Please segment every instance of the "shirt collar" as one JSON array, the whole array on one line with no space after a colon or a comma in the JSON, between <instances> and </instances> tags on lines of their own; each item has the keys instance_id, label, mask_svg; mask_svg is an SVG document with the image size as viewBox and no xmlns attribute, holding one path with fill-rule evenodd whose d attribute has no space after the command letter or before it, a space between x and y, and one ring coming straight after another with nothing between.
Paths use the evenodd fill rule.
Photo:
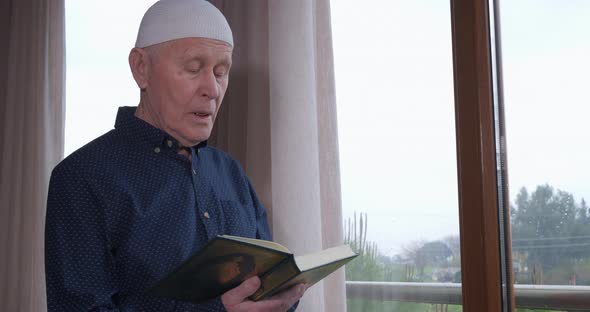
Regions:
<instances>
[{"instance_id":1,"label":"shirt collar","mask_svg":"<svg viewBox=\"0 0 590 312\"><path fill-rule=\"evenodd\" d=\"M115 128L131 138L131 139L139 144L148 146L154 148L164 148L178 150L181 146L179 142L166 132L153 126L145 121L135 116L136 107L119 107L115 124ZM207 145L207 141L204 141L192 147L197 151Z\"/></svg>"}]
</instances>

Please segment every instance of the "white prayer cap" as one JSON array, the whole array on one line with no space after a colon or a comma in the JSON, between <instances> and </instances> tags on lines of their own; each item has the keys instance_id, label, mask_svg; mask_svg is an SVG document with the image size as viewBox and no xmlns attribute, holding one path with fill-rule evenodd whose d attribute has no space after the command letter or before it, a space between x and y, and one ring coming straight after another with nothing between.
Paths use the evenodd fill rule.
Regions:
<instances>
[{"instance_id":1,"label":"white prayer cap","mask_svg":"<svg viewBox=\"0 0 590 312\"><path fill-rule=\"evenodd\" d=\"M213 39L222 41L227 43L233 47L233 38L231 30L227 21L221 12L213 5L207 1L201 0L160 0L150 7L143 16L140 26L135 47L141 48L172 40L192 37Z\"/></svg>"}]
</instances>

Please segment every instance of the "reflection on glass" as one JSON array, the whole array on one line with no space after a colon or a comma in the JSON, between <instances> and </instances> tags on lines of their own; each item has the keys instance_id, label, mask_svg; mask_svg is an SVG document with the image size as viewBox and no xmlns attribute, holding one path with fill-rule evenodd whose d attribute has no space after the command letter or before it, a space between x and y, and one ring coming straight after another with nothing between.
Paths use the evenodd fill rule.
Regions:
<instances>
[{"instance_id":1,"label":"reflection on glass","mask_svg":"<svg viewBox=\"0 0 590 312\"><path fill-rule=\"evenodd\" d=\"M590 211L586 200L590 198L589 165L590 153L588 121L590 97L588 93L590 65L590 38L587 33L590 28L590 1L522 0L501 2L501 12L505 106L511 206L512 246L514 278L516 284L563 285L590 285Z\"/></svg>"},{"instance_id":2,"label":"reflection on glass","mask_svg":"<svg viewBox=\"0 0 590 312\"><path fill-rule=\"evenodd\" d=\"M339 134L341 178L345 235L346 241L362 255L346 267L348 281L367 281L461 283L460 263L456 157L454 114L450 5L448 1L358 1L338 0L331 1ZM352 299L348 301L348 311L422 311L437 308L432 305L375 301Z\"/></svg>"}]
</instances>

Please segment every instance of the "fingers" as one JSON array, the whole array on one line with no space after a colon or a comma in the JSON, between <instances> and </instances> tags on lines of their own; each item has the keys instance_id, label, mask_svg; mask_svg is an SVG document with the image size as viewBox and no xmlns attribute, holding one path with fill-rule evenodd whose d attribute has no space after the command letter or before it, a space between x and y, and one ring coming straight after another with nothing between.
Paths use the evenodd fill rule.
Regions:
<instances>
[{"instance_id":1,"label":"fingers","mask_svg":"<svg viewBox=\"0 0 590 312\"><path fill-rule=\"evenodd\" d=\"M270 298L261 301L255 302L249 300L248 297L255 293L260 286L260 279L255 276L248 279L237 287L227 292L221 296L222 303L227 311L235 312L246 311L271 312L282 312L286 311L298 301L301 299L307 288L304 284L298 284Z\"/></svg>"},{"instance_id":2,"label":"fingers","mask_svg":"<svg viewBox=\"0 0 590 312\"><path fill-rule=\"evenodd\" d=\"M222 303L227 307L236 305L248 300L246 299L257 291L260 286L260 280L256 275L242 282L239 286L228 291L221 296Z\"/></svg>"},{"instance_id":3,"label":"fingers","mask_svg":"<svg viewBox=\"0 0 590 312\"><path fill-rule=\"evenodd\" d=\"M304 284L298 284L270 298L255 303L258 310L256 311L282 311L280 312L286 311L298 301L303 295L305 293L306 287Z\"/></svg>"}]
</instances>

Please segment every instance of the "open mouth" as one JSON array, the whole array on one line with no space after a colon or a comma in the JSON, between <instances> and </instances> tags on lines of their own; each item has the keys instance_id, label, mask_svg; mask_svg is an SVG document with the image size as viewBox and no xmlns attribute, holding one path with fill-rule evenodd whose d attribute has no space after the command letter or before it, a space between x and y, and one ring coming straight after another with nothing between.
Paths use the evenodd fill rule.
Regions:
<instances>
[{"instance_id":1,"label":"open mouth","mask_svg":"<svg viewBox=\"0 0 590 312\"><path fill-rule=\"evenodd\" d=\"M206 112L193 112L192 114L199 119L204 119L208 118L213 114Z\"/></svg>"}]
</instances>

